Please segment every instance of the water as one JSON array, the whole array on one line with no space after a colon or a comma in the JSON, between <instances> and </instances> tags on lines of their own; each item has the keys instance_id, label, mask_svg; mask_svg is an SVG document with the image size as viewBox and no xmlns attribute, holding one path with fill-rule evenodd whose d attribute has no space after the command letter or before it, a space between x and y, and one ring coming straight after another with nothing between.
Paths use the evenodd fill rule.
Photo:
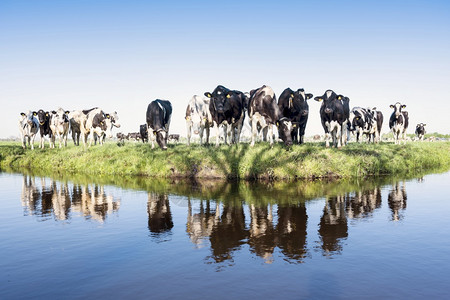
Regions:
<instances>
[{"instance_id":1,"label":"water","mask_svg":"<svg viewBox=\"0 0 450 300\"><path fill-rule=\"evenodd\" d=\"M88 178L42 177L31 175L0 173L0 299L50 298L71 299L89 298L200 299L204 298L227 299L246 298L287 299L375 299L448 299L450 292L448 276L450 269L450 198L448 194L449 173L429 175L416 179L400 180L388 178L353 182L332 182L257 184L247 183L160 181L141 178Z\"/></svg>"}]
</instances>

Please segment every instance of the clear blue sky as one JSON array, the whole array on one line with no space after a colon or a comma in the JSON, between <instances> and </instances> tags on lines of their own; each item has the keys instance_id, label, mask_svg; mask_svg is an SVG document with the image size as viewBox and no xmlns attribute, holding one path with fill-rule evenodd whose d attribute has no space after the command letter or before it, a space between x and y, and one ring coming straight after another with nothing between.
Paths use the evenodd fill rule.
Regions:
<instances>
[{"instance_id":1,"label":"clear blue sky","mask_svg":"<svg viewBox=\"0 0 450 300\"><path fill-rule=\"evenodd\" d=\"M385 114L384 132L388 131L387 120L391 112L389 105L398 101L407 105L411 122L409 133L413 133L417 122L427 123L428 132L450 133L450 1L442 1L167 1L52 1L2 1L0 5L0 95L3 124L0 128L0 137L18 136L17 120L21 111L63 108L68 110L85 109L98 106L109 112L117 110L124 132L138 131L139 125L144 124L147 104L157 98L170 100L174 107L171 132L185 134L184 112L188 101L192 95L211 91L219 84L245 92L265 84L271 86L279 96L285 87L302 88L316 96L330 88L351 98L351 106L376 107ZM319 116L319 103L311 100L307 135L322 133Z\"/></svg>"}]
</instances>

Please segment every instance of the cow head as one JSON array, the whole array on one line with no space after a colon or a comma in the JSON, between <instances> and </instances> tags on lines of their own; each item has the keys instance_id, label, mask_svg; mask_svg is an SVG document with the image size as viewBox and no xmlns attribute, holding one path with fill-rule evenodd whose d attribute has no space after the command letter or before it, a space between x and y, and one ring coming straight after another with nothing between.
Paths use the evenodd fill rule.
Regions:
<instances>
[{"instance_id":1,"label":"cow head","mask_svg":"<svg viewBox=\"0 0 450 300\"><path fill-rule=\"evenodd\" d=\"M65 111L61 108L60 107L57 111L53 111L51 112L52 124L56 125L56 126L60 125L64 125L64 123L68 123L69 122L69 118L68 116L70 112L69 111Z\"/></svg>"},{"instance_id":2,"label":"cow head","mask_svg":"<svg viewBox=\"0 0 450 300\"><path fill-rule=\"evenodd\" d=\"M158 144L162 150L167 150L167 146L166 142L167 138L167 132L163 129L159 129L155 131L153 131L153 133L156 137L156 140Z\"/></svg>"},{"instance_id":3,"label":"cow head","mask_svg":"<svg viewBox=\"0 0 450 300\"><path fill-rule=\"evenodd\" d=\"M212 106L213 107L215 112L219 114L223 114L225 112L225 108L227 101L232 95L232 91L224 87L219 85L215 89L212 93L206 92L203 94L207 97L210 98L210 107Z\"/></svg>"},{"instance_id":4,"label":"cow head","mask_svg":"<svg viewBox=\"0 0 450 300\"><path fill-rule=\"evenodd\" d=\"M389 105L391 106L389 107L394 109L394 113L396 118L400 116L402 113L402 109L407 107L405 106L407 105L402 105L401 103L397 102L397 103L393 105Z\"/></svg>"},{"instance_id":5,"label":"cow head","mask_svg":"<svg viewBox=\"0 0 450 300\"><path fill-rule=\"evenodd\" d=\"M314 94L307 93L306 94L304 90L302 87L292 94L289 100L289 103L293 105L295 109L299 112L300 116L308 116L309 112L309 107L307 101L307 100L312 98Z\"/></svg>"},{"instance_id":6,"label":"cow head","mask_svg":"<svg viewBox=\"0 0 450 300\"><path fill-rule=\"evenodd\" d=\"M49 112L45 112L44 110L40 109L37 113L37 118L39 122L40 125L44 125L47 120L48 122L50 115L49 117Z\"/></svg>"},{"instance_id":7,"label":"cow head","mask_svg":"<svg viewBox=\"0 0 450 300\"><path fill-rule=\"evenodd\" d=\"M291 135L293 128L293 126L292 121L284 117L282 118L276 122L277 128L278 128L279 138L281 138L285 145L289 147L293 144Z\"/></svg>"},{"instance_id":8,"label":"cow head","mask_svg":"<svg viewBox=\"0 0 450 300\"><path fill-rule=\"evenodd\" d=\"M37 118L36 120L37 112L35 111L27 111L27 113L23 113L23 111L20 115L20 117L19 121L22 127L25 127L26 124L31 125L29 126L34 127L34 124L37 124Z\"/></svg>"},{"instance_id":9,"label":"cow head","mask_svg":"<svg viewBox=\"0 0 450 300\"><path fill-rule=\"evenodd\" d=\"M330 90L327 90L322 96L318 96L313 99L315 100L322 103L323 110L325 114L331 114L333 111L333 99L334 101L337 97L337 96L334 91Z\"/></svg>"}]
</instances>

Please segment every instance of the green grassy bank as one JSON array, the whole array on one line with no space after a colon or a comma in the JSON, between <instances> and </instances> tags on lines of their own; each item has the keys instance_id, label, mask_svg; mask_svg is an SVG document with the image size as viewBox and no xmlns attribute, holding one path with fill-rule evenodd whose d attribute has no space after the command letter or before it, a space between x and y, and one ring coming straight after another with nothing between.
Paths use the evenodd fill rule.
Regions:
<instances>
[{"instance_id":1,"label":"green grassy bank","mask_svg":"<svg viewBox=\"0 0 450 300\"><path fill-rule=\"evenodd\" d=\"M353 178L374 175L405 175L419 173L427 170L450 169L450 142L422 143L409 143L405 145L396 145L384 143L378 145L353 143L341 149L326 149L322 143L312 143L301 145L295 145L289 152L281 145L275 145L272 149L267 143L261 143L252 148L247 144L215 147L187 146L182 144L170 145L167 151L156 149L152 150L149 145L130 143L120 146L115 143L108 143L101 147L95 146L88 148L71 146L60 149L48 149L23 150L17 142L1 142L0 147L0 167L4 168L38 170L51 173L65 173L99 175L135 175L170 178L178 177L259 179L309 179L333 177Z\"/></svg>"}]
</instances>

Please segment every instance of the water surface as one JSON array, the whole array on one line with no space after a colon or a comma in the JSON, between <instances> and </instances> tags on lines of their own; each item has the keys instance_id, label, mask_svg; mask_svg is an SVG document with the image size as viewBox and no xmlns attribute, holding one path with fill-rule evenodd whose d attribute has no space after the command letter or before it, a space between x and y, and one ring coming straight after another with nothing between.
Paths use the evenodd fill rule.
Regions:
<instances>
[{"instance_id":1,"label":"water surface","mask_svg":"<svg viewBox=\"0 0 450 300\"><path fill-rule=\"evenodd\" d=\"M47 298L182 298L186 299L215 298L220 299L253 298L277 299L282 298L308 299L319 298L419 298L443 299L450 297L450 287L448 283L450 244L450 198L448 194L449 173L429 175L420 178L403 180L387 178L349 182L305 182L262 184L250 183L231 183L216 181L192 182L118 178L42 177L29 174L0 173L0 241L0 299Z\"/></svg>"}]
</instances>

